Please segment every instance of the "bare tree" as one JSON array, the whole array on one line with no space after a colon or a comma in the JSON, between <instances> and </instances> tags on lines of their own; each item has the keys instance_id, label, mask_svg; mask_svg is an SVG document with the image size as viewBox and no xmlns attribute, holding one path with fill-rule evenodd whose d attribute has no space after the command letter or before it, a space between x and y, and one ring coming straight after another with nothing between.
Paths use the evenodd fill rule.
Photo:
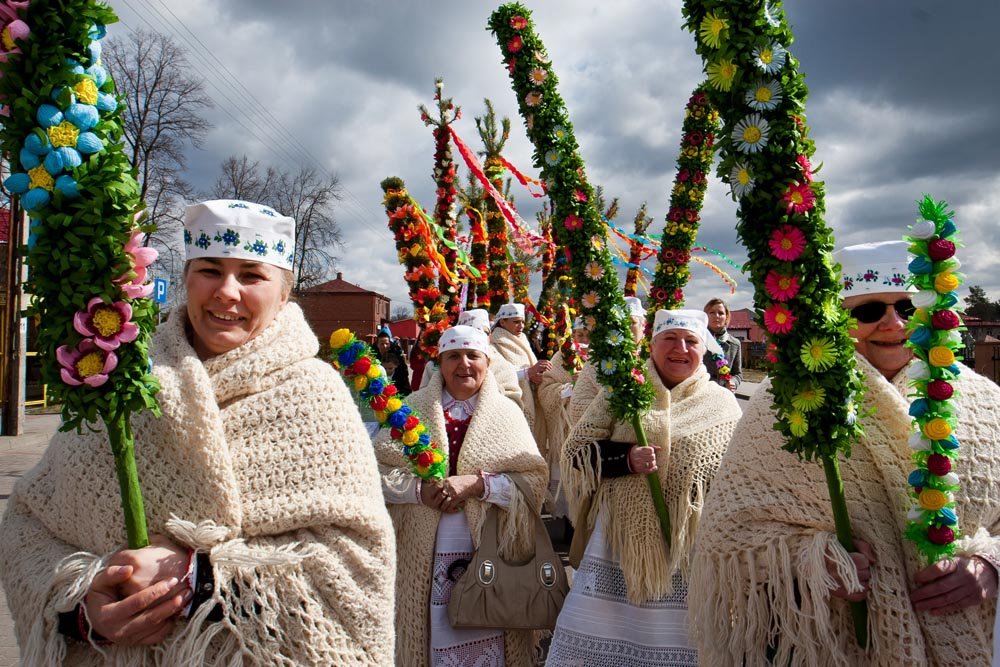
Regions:
<instances>
[{"instance_id":1,"label":"bare tree","mask_svg":"<svg viewBox=\"0 0 1000 667\"><path fill-rule=\"evenodd\" d=\"M414 315L412 306L408 305L397 305L392 307L391 315L389 319L393 322L412 318Z\"/></svg>"},{"instance_id":2,"label":"bare tree","mask_svg":"<svg viewBox=\"0 0 1000 667\"><path fill-rule=\"evenodd\" d=\"M102 59L114 79L123 103L122 120L126 151L140 186L140 195L146 205L150 223L157 224L157 231L146 239L146 244L157 247L161 254L155 273L168 275L173 282L181 272L183 251L180 245L180 205L193 197L192 187L184 177L186 164L185 151L192 146L200 148L212 124L202 115L214 105L205 91L203 80L194 75L184 50L166 35L139 28L122 37L109 40Z\"/></svg>"},{"instance_id":3,"label":"bare tree","mask_svg":"<svg viewBox=\"0 0 1000 667\"><path fill-rule=\"evenodd\" d=\"M341 231L333 215L334 203L340 200L340 184L337 175L322 175L314 167L301 167L293 173L273 167L263 167L258 161L251 161L245 156L230 156L221 165L221 175L216 181L210 195L217 198L245 199L268 205L280 212L295 219L296 223L295 253L293 266L294 288L296 292L329 279L335 268L337 257L333 254L342 244Z\"/></svg>"}]
</instances>

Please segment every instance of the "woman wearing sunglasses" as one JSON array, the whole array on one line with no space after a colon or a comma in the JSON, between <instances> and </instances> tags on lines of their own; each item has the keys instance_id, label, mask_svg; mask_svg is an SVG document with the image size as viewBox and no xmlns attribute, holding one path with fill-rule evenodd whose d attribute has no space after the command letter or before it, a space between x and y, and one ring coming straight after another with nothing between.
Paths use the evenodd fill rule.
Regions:
<instances>
[{"instance_id":1,"label":"woman wearing sunglasses","mask_svg":"<svg viewBox=\"0 0 1000 667\"><path fill-rule=\"evenodd\" d=\"M913 467L910 446L911 425L906 318L914 311L906 285L908 268L907 244L901 241L847 247L833 255L843 271L842 303L852 316L857 365L865 385L864 403L856 410L865 434L840 463L856 552L848 553L837 543L822 466L782 452L767 385L757 392L747 407L707 499L692 560L690 610L702 660L707 664L987 665L991 663L1000 536L1000 387L965 366L954 384L960 454L952 468L961 482L954 496L962 532L954 557L928 567L904 535L911 499L907 478ZM867 600L872 647L864 653L856 645L848 602Z\"/></svg>"}]
</instances>

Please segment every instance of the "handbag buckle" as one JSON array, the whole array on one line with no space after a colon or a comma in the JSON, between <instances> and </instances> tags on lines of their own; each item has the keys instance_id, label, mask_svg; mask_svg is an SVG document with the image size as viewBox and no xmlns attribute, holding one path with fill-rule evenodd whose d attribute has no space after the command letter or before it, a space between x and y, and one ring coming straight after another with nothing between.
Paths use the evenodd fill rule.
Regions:
<instances>
[{"instance_id":1,"label":"handbag buckle","mask_svg":"<svg viewBox=\"0 0 1000 667\"><path fill-rule=\"evenodd\" d=\"M544 587L549 589L553 588L557 581L557 573L553 564L549 562L543 562L539 569L539 578L541 583Z\"/></svg>"},{"instance_id":2,"label":"handbag buckle","mask_svg":"<svg viewBox=\"0 0 1000 667\"><path fill-rule=\"evenodd\" d=\"M496 569L491 560L484 560L480 565L477 574L480 583L486 586L490 586L493 582L496 576Z\"/></svg>"}]
</instances>

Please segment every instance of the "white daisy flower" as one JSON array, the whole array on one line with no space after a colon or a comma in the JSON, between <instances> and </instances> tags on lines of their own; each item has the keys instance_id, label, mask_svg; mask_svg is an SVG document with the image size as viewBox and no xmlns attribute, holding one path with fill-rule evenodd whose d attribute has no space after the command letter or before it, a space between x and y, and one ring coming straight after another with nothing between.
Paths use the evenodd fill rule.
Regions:
<instances>
[{"instance_id":1,"label":"white daisy flower","mask_svg":"<svg viewBox=\"0 0 1000 667\"><path fill-rule=\"evenodd\" d=\"M757 112L746 116L737 123L731 135L733 141L741 152L750 154L762 151L768 142L770 129L767 121Z\"/></svg>"},{"instance_id":2,"label":"white daisy flower","mask_svg":"<svg viewBox=\"0 0 1000 667\"><path fill-rule=\"evenodd\" d=\"M745 163L737 162L730 173L730 184L734 196L738 199L742 198L754 189L755 185L755 180L747 164Z\"/></svg>"},{"instance_id":3,"label":"white daisy flower","mask_svg":"<svg viewBox=\"0 0 1000 667\"><path fill-rule=\"evenodd\" d=\"M759 80L746 92L745 101L749 106L755 110L760 111L775 109L782 100L782 90L780 84L775 80Z\"/></svg>"},{"instance_id":4,"label":"white daisy flower","mask_svg":"<svg viewBox=\"0 0 1000 667\"><path fill-rule=\"evenodd\" d=\"M755 65L760 69L769 74L774 74L781 70L784 66L787 60L787 51L779 43L771 43L765 46L759 46L754 48L752 55Z\"/></svg>"},{"instance_id":5,"label":"white daisy flower","mask_svg":"<svg viewBox=\"0 0 1000 667\"><path fill-rule=\"evenodd\" d=\"M764 11L765 19L769 26L774 27L778 27L779 25L778 9L770 2L764 2Z\"/></svg>"}]
</instances>

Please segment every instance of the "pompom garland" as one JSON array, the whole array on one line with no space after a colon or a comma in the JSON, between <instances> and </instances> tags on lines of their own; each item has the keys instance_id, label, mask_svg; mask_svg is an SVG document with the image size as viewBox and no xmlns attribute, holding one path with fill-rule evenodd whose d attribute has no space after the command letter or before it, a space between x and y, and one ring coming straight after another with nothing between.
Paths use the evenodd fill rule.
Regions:
<instances>
[{"instance_id":1,"label":"pompom garland","mask_svg":"<svg viewBox=\"0 0 1000 667\"><path fill-rule=\"evenodd\" d=\"M922 220L910 228L910 234L903 237L910 243L909 252L915 256L910 266L921 270L912 272L908 283L918 290L915 301L921 305L908 320L909 339L906 344L914 353L916 370L911 373L913 434L910 441L915 468L908 477L913 505L909 513L905 535L929 563L953 556L955 551L955 540L961 536L954 498L959 488L959 477L952 471L959 452L959 442L953 432L957 422L952 401L955 392L953 383L961 370L955 361L962 346L961 337L952 334L964 328L958 310L959 297L954 291L960 284L959 263L955 255L957 230L946 201L936 202L926 194L918 206ZM946 282L939 280L943 274L955 278Z\"/></svg>"},{"instance_id":2,"label":"pompom garland","mask_svg":"<svg viewBox=\"0 0 1000 667\"><path fill-rule=\"evenodd\" d=\"M433 441L425 425L421 422L420 418L397 392L396 388L373 350L365 343L358 340L350 330L341 327L330 335L331 362L355 388L372 409L381 428L390 428L391 437L398 442L414 474L425 480L444 479L448 473L447 451Z\"/></svg>"}]
</instances>

